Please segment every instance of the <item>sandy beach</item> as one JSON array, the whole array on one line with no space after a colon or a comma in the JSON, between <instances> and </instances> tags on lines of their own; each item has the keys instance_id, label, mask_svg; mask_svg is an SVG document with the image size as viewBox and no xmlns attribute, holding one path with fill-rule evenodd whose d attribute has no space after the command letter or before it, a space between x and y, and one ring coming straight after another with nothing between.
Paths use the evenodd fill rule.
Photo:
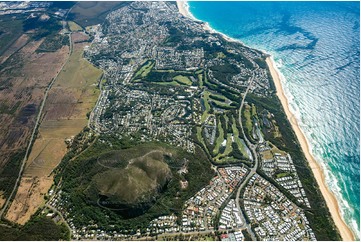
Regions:
<instances>
[{"instance_id":1,"label":"sandy beach","mask_svg":"<svg viewBox=\"0 0 361 242\"><path fill-rule=\"evenodd\" d=\"M189 6L187 2L188 1L183 1L177 0L176 2L180 13L184 16L196 21L201 21L197 19L190 13L189 9ZM210 27L208 23L204 22L203 27L203 29L212 33L213 33L217 32L215 31ZM236 41L234 40L233 40L227 36L220 33L221 34L228 40L231 41Z\"/></svg>"},{"instance_id":2,"label":"sandy beach","mask_svg":"<svg viewBox=\"0 0 361 242\"><path fill-rule=\"evenodd\" d=\"M188 9L188 5L186 1L182 1L178 0L176 1L179 12L184 16L187 17L194 19L194 17L189 13Z\"/></svg>"},{"instance_id":3,"label":"sandy beach","mask_svg":"<svg viewBox=\"0 0 361 242\"><path fill-rule=\"evenodd\" d=\"M232 38L222 33L216 31L212 28L210 26L207 22L204 22L198 19L197 19L190 13L189 8L187 1L182 1L178 0L177 3L178 8L180 13L184 16L194 20L197 21L203 22L203 29L212 33L216 33L219 34L228 41L241 43L241 44L245 45L245 44L238 40Z\"/></svg>"},{"instance_id":4,"label":"sandy beach","mask_svg":"<svg viewBox=\"0 0 361 242\"><path fill-rule=\"evenodd\" d=\"M344 241L350 241L355 240L355 236L349 227L344 222L335 196L329 189L326 185L324 174L322 169L311 153L308 142L303 133L299 127L292 113L289 108L288 101L283 91L280 74L271 56L266 59L266 60L276 87L277 95L281 102L286 114L288 119L290 122L307 160L308 160L309 164L320 189L325 200L335 224L339 231L341 236ZM179 11L183 16L199 21L189 11L189 7L186 1L182 1L178 0L177 4ZM213 30L207 22L203 26L205 30L215 33L216 32L222 35L226 40L239 42L243 44L241 41L233 39L228 36Z\"/></svg>"},{"instance_id":5,"label":"sandy beach","mask_svg":"<svg viewBox=\"0 0 361 242\"><path fill-rule=\"evenodd\" d=\"M324 198L329 209L332 217L339 231L341 236L344 241L356 240L350 228L346 225L341 216L337 201L334 195L328 188L325 183L325 179L324 174L322 169L312 155L310 151L308 142L303 133L299 127L296 120L293 118L294 116L290 110L289 107L287 98L284 93L281 82L281 78L273 60L270 56L266 60L268 65L277 90L277 95L281 102L288 119L290 122L292 127L295 132L302 149L314 175Z\"/></svg>"}]
</instances>

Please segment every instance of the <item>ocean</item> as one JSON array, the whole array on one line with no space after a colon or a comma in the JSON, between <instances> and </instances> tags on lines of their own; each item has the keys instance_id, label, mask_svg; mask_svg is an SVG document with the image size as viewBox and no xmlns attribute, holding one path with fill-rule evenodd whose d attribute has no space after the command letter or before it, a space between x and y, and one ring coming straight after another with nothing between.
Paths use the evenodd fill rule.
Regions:
<instances>
[{"instance_id":1,"label":"ocean","mask_svg":"<svg viewBox=\"0 0 361 242\"><path fill-rule=\"evenodd\" d=\"M324 169L326 177L326 183L336 196L344 219L359 239L360 229L360 21L360 8L359 2L203 2L188 2L190 12L198 19L209 23L212 28L242 42L251 47L263 50L273 55L279 69L285 78L282 83L290 104L290 108L310 144L313 155Z\"/></svg>"}]
</instances>

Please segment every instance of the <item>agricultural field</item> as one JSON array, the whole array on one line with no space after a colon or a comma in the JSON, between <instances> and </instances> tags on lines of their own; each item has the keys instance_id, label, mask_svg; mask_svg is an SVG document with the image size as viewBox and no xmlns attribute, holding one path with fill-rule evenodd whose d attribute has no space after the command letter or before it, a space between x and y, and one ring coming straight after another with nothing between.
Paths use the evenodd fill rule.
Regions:
<instances>
[{"instance_id":1,"label":"agricultural field","mask_svg":"<svg viewBox=\"0 0 361 242\"><path fill-rule=\"evenodd\" d=\"M75 22L73 21L68 21L68 26L71 32L73 32L82 31L83 29L82 27Z\"/></svg>"},{"instance_id":2,"label":"agricultural field","mask_svg":"<svg viewBox=\"0 0 361 242\"><path fill-rule=\"evenodd\" d=\"M28 142L35 125L35 120L46 89L50 83L60 71L66 60L69 50L68 44L58 40L54 41L53 37L60 37L61 26L58 18L52 15L46 15L48 21L42 21L42 17L46 16L36 12L32 19L20 14L15 19L13 15L4 15L0 16L0 98L0 121L2 124L0 131L0 151L2 155L0 158L0 191L3 200L9 196L15 184ZM47 51L46 52L38 51L45 46L52 47L51 52Z\"/></svg>"},{"instance_id":3,"label":"agricultural field","mask_svg":"<svg viewBox=\"0 0 361 242\"><path fill-rule=\"evenodd\" d=\"M44 39L36 40L38 41L31 40L25 35L21 35L9 48L12 52L5 52L7 56L1 66L0 71L0 121L2 125L0 132L0 151L2 155L0 158L0 192L3 196L8 197L14 185L20 167L20 163L23 158L25 149L28 144L28 140L35 125L35 120L40 104L44 97L45 89L61 69L66 60L69 49L67 45L53 52L41 53L37 53L37 49L43 43Z\"/></svg>"},{"instance_id":4,"label":"agricultural field","mask_svg":"<svg viewBox=\"0 0 361 242\"><path fill-rule=\"evenodd\" d=\"M43 202L44 197L47 193L53 182L51 177L40 177L35 176L31 177L24 175L21 179L16 196L9 209L5 216L6 219L12 222L16 222L17 224L24 225L31 217L35 213L38 208Z\"/></svg>"},{"instance_id":5,"label":"agricultural field","mask_svg":"<svg viewBox=\"0 0 361 242\"><path fill-rule=\"evenodd\" d=\"M19 39L24 32L23 29L23 19L14 19L10 17L12 16L8 16L4 15L6 16L1 16L0 27L0 56L3 58L4 53L6 57L5 51L6 52L12 51L8 49L17 41L21 41ZM3 61L0 62L1 64ZM18 46L18 44L15 45Z\"/></svg>"},{"instance_id":6,"label":"agricultural field","mask_svg":"<svg viewBox=\"0 0 361 242\"><path fill-rule=\"evenodd\" d=\"M59 163L68 150L64 139L70 139L80 132L87 124L86 114L92 109L99 95L99 91L96 86L101 76L101 71L94 67L84 59L82 57L83 49L86 43L73 43L73 50L67 62L57 77L50 91L43 111L44 115L43 120L39 128L38 134L29 156L19 188L14 200L5 217L11 221L23 224L27 222L31 216L44 201L43 198L53 183L53 179L52 172Z\"/></svg>"},{"instance_id":7,"label":"agricultural field","mask_svg":"<svg viewBox=\"0 0 361 242\"><path fill-rule=\"evenodd\" d=\"M9 57L21 48L26 44L27 44L30 38L29 35L25 34L22 34L15 42L6 49L0 57L0 64L4 63Z\"/></svg>"}]
</instances>

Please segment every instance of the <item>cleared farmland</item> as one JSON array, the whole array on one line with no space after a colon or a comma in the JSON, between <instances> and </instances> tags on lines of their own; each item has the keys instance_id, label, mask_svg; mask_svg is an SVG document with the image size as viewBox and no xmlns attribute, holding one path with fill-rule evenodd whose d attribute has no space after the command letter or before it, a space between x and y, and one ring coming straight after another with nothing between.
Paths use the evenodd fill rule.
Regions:
<instances>
[{"instance_id":1,"label":"cleared farmland","mask_svg":"<svg viewBox=\"0 0 361 242\"><path fill-rule=\"evenodd\" d=\"M53 177L51 173L61 160L67 150L65 139L71 138L80 132L87 123L86 115L93 107L99 95L99 90L95 87L101 76L102 72L93 66L82 57L84 47L86 43L73 44L73 50L67 62L58 76L52 88L49 92L48 97L43 111L44 115L43 120L39 128L37 139L35 141L31 152L27 161L26 166L17 194L6 215L8 220L22 224L26 223L44 201L44 196L51 186L53 182Z\"/></svg>"}]
</instances>

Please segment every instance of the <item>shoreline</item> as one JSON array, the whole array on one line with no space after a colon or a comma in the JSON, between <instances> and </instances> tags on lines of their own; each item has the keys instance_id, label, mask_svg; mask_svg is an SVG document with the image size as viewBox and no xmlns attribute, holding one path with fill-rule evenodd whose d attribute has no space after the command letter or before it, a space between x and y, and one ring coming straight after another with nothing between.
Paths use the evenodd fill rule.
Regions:
<instances>
[{"instance_id":1,"label":"shoreline","mask_svg":"<svg viewBox=\"0 0 361 242\"><path fill-rule=\"evenodd\" d=\"M259 50L270 56L266 58L266 62L271 73L272 78L276 88L276 92L292 128L293 129L300 144L302 150L307 160L328 208L335 225L339 232L343 241L354 241L356 237L350 227L346 225L345 221L343 220L336 196L326 185L325 175L323 170L310 151L309 144L303 132L300 128L297 122L290 122L295 115L290 110L288 100L283 90L280 73L271 55L262 50ZM176 3L180 13L184 16L194 20L204 22L197 19L190 13L187 1L176 0ZM206 21L203 26L204 29L212 33L217 33L223 36L227 40L233 42L237 42L249 47L240 41L232 38L211 28Z\"/></svg>"},{"instance_id":2,"label":"shoreline","mask_svg":"<svg viewBox=\"0 0 361 242\"><path fill-rule=\"evenodd\" d=\"M189 6L187 2L187 1L178 0L176 1L179 12L180 13L185 17L186 17L198 22L202 22L203 23L202 25L203 29L212 33L218 34L228 41L233 42L241 43L243 45L247 47L251 48L253 47L248 46L239 40L232 38L228 36L223 33L217 31L210 27L209 23L195 18L189 10ZM263 52L265 51L259 50Z\"/></svg>"},{"instance_id":3,"label":"shoreline","mask_svg":"<svg viewBox=\"0 0 361 242\"><path fill-rule=\"evenodd\" d=\"M307 160L321 192L323 197L325 200L331 214L331 216L336 226L339 231L340 235L344 241L351 241L355 240L355 236L351 230L346 224L342 218L340 209L338 205L338 202L335 196L326 185L324 172L321 167L313 156L310 150L308 141L299 126L296 119L295 122L291 122L291 120L294 115L290 110L288 100L283 90L280 74L278 70L272 57L267 57L266 62L270 70L272 78L276 87L276 92L279 99L282 105L288 119L294 131L299 142L303 152Z\"/></svg>"}]
</instances>

